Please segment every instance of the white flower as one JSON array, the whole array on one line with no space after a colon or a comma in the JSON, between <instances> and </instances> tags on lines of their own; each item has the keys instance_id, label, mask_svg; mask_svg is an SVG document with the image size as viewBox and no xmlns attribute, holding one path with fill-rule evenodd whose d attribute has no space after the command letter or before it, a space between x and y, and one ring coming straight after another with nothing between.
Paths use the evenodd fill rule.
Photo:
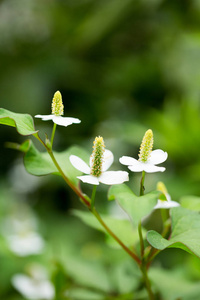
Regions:
<instances>
[{"instance_id":1,"label":"white flower","mask_svg":"<svg viewBox=\"0 0 200 300\"><path fill-rule=\"evenodd\" d=\"M43 271L43 269L39 270L38 268L37 272L34 271L31 277L23 274L17 274L13 276L11 280L13 285L26 299L35 300L41 300L41 299L45 300L49 300L54 299L55 295L55 290L53 284L47 279L46 275Z\"/></svg>"},{"instance_id":2,"label":"white flower","mask_svg":"<svg viewBox=\"0 0 200 300\"><path fill-rule=\"evenodd\" d=\"M144 171L148 173L161 172L165 171L165 167L159 167L155 165L165 162L168 156L167 152L162 151L164 150L156 149L158 150L153 150L150 155L146 162L140 161L128 156L124 156L119 159L120 163L124 165L128 165L128 167L131 171L135 172L139 172Z\"/></svg>"},{"instance_id":3,"label":"white flower","mask_svg":"<svg viewBox=\"0 0 200 300\"><path fill-rule=\"evenodd\" d=\"M10 250L15 254L19 256L26 256L34 254L40 254L44 250L45 242L41 236L37 231L37 219L24 203L22 208L20 204L19 206L12 216L11 215L5 219L1 225L1 230L4 237Z\"/></svg>"},{"instance_id":4,"label":"white flower","mask_svg":"<svg viewBox=\"0 0 200 300\"><path fill-rule=\"evenodd\" d=\"M99 185L100 182L109 185L120 184L124 182L129 180L127 172L123 171L107 171L113 162L114 158L112 152L108 150L103 150L104 146L103 139L99 137L95 139L94 146L94 150L92 156L91 154L89 165L88 165L80 158L74 155L70 155L70 161L75 168L88 175L78 176L77 178L86 183L95 185Z\"/></svg>"},{"instance_id":5,"label":"white flower","mask_svg":"<svg viewBox=\"0 0 200 300\"><path fill-rule=\"evenodd\" d=\"M138 160L128 156L124 156L119 159L120 163L128 166L129 169L134 172L139 172L144 171L148 173L158 172L158 171L162 172L166 169L164 167L160 167L156 166L154 166L163 162L167 159L168 154L165 152L159 149L152 151L153 145L153 133L151 129L150 129L146 131L144 136L140 147L139 158Z\"/></svg>"},{"instance_id":6,"label":"white flower","mask_svg":"<svg viewBox=\"0 0 200 300\"><path fill-rule=\"evenodd\" d=\"M155 209L167 209L180 206L180 204L178 202L171 200L171 197L168 193L165 195L167 200L162 200L158 199L158 201L154 208Z\"/></svg>"},{"instance_id":7,"label":"white flower","mask_svg":"<svg viewBox=\"0 0 200 300\"><path fill-rule=\"evenodd\" d=\"M48 115L35 115L36 118L40 118L45 121L50 120L52 120L55 124L67 127L68 126L74 123L76 123L76 124L81 122L79 119L70 117L62 117L62 116L64 112L64 106L63 106L61 93L58 90L54 95L52 102L52 114Z\"/></svg>"},{"instance_id":8,"label":"white flower","mask_svg":"<svg viewBox=\"0 0 200 300\"><path fill-rule=\"evenodd\" d=\"M34 232L26 232L28 233L16 234L6 236L6 239L9 247L12 252L19 256L26 256L35 254L39 254L43 251L45 243L41 236L38 233Z\"/></svg>"},{"instance_id":9,"label":"white flower","mask_svg":"<svg viewBox=\"0 0 200 300\"><path fill-rule=\"evenodd\" d=\"M64 126L66 127L74 123L78 124L78 123L82 122L77 118L67 117L58 116L54 115L35 115L36 118L40 118L45 121L50 120L51 120L58 125Z\"/></svg>"},{"instance_id":10,"label":"white flower","mask_svg":"<svg viewBox=\"0 0 200 300\"><path fill-rule=\"evenodd\" d=\"M180 206L180 204L178 202L174 201L171 200L171 197L167 191L167 190L163 182L158 182L157 185L157 190L162 192L165 196L166 200L158 199L158 201L154 208L155 209L167 209Z\"/></svg>"}]
</instances>

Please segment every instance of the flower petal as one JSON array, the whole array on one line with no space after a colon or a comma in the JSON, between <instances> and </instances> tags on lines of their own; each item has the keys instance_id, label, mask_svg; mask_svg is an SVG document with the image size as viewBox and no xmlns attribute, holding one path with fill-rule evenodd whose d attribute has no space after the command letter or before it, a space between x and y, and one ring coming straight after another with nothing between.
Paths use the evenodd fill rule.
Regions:
<instances>
[{"instance_id":1,"label":"flower petal","mask_svg":"<svg viewBox=\"0 0 200 300\"><path fill-rule=\"evenodd\" d=\"M14 287L27 299L42 299L49 300L54 298L55 296L55 291L53 286L51 282L46 279L41 280L33 279L25 275L19 273L19 274L14 275L11 280Z\"/></svg>"},{"instance_id":2,"label":"flower petal","mask_svg":"<svg viewBox=\"0 0 200 300\"><path fill-rule=\"evenodd\" d=\"M150 157L148 161L149 162L152 164L159 164L165 161L166 161L167 157L168 157L168 153L163 151L164 150L158 149L157 150L153 150L151 153Z\"/></svg>"},{"instance_id":3,"label":"flower petal","mask_svg":"<svg viewBox=\"0 0 200 300\"><path fill-rule=\"evenodd\" d=\"M90 175L85 175L83 176L78 176L77 178L81 180L82 182L91 184L95 185L99 185L99 181L97 177Z\"/></svg>"},{"instance_id":4,"label":"flower petal","mask_svg":"<svg viewBox=\"0 0 200 300\"><path fill-rule=\"evenodd\" d=\"M103 172L109 169L109 168L112 164L114 160L114 158L113 153L109 150L105 150L103 157L102 170Z\"/></svg>"},{"instance_id":5,"label":"flower petal","mask_svg":"<svg viewBox=\"0 0 200 300\"><path fill-rule=\"evenodd\" d=\"M55 115L35 115L35 118L40 118L45 121L48 120L53 120L54 116Z\"/></svg>"},{"instance_id":6,"label":"flower petal","mask_svg":"<svg viewBox=\"0 0 200 300\"><path fill-rule=\"evenodd\" d=\"M147 163L143 163L143 170L148 173L160 172L164 172L166 168L164 167L159 167L152 164Z\"/></svg>"},{"instance_id":7,"label":"flower petal","mask_svg":"<svg viewBox=\"0 0 200 300\"><path fill-rule=\"evenodd\" d=\"M139 172L144 171L145 167L146 164L142 162L140 162L136 160L134 163L135 164L133 164L128 167L132 172Z\"/></svg>"},{"instance_id":8,"label":"flower petal","mask_svg":"<svg viewBox=\"0 0 200 300\"><path fill-rule=\"evenodd\" d=\"M99 180L99 182L109 185L120 184L124 182L129 180L129 176L128 172L122 171L109 171L102 173L102 175L98 178Z\"/></svg>"},{"instance_id":9,"label":"flower petal","mask_svg":"<svg viewBox=\"0 0 200 300\"><path fill-rule=\"evenodd\" d=\"M121 164L130 166L136 164L134 163L139 163L137 162L139 161L134 158L127 156L122 156L119 160Z\"/></svg>"},{"instance_id":10,"label":"flower petal","mask_svg":"<svg viewBox=\"0 0 200 300\"><path fill-rule=\"evenodd\" d=\"M64 126L66 127L74 123L80 123L81 121L79 119L75 118L67 117L57 116L53 116L52 120L54 120L52 121L58 125Z\"/></svg>"},{"instance_id":11,"label":"flower petal","mask_svg":"<svg viewBox=\"0 0 200 300\"><path fill-rule=\"evenodd\" d=\"M72 154L69 158L72 165L77 169L82 172L86 174L90 174L90 169L88 165L80 158L77 156L73 155Z\"/></svg>"},{"instance_id":12,"label":"flower petal","mask_svg":"<svg viewBox=\"0 0 200 300\"><path fill-rule=\"evenodd\" d=\"M153 208L156 209L168 209L174 207L180 206L180 204L178 202L174 201L164 201L158 200L158 201L155 207Z\"/></svg>"}]
</instances>

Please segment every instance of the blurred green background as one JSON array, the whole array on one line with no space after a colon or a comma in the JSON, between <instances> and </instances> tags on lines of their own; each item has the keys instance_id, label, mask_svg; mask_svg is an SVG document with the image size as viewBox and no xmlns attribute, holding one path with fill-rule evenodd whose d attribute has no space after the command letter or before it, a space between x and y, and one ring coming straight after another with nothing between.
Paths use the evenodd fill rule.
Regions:
<instances>
[{"instance_id":1,"label":"blurred green background","mask_svg":"<svg viewBox=\"0 0 200 300\"><path fill-rule=\"evenodd\" d=\"M78 117L82 121L80 125L73 125L66 128L58 127L54 146L57 151L61 151L73 144L83 146L90 154L95 136L100 135L104 137L106 147L114 153L115 159L113 169L126 169L117 162L121 155L137 156L142 137L147 129L151 128L154 133L154 149L160 148L168 152L169 158L164 164L166 172L146 176L146 191L155 189L158 179L165 183L173 200L179 201L184 195L200 195L200 53L200 0L194 0L108 0L19 0L5 0L0 2L0 106L14 112L35 114L51 114L51 100L56 89L62 93L66 116ZM93 245L87 248L91 258L91 252L99 258L103 240L102 236L91 230L69 214L70 208L81 207L78 200L59 178L51 176L43 178L26 177L22 165L22 154L4 147L4 143L8 141L20 143L26 139L18 135L15 129L0 126L0 146L1 216L2 222L18 205L27 206L38 216L41 231L50 245L49 258L61 260L54 253L59 242L69 248L82 249L89 243ZM10 278L13 273L24 270L27 261L12 256L13 264L9 262L10 254L5 246L1 246L0 255L7 258L2 266L7 275L0 283L0 294L5 299L22 299L10 286ZM105 198L108 187L100 186L97 198L99 209L106 212L109 208ZM43 137L45 133L51 135L52 123L35 119L36 128L40 130ZM130 174L130 185L138 195L140 174ZM82 187L90 196L92 189L87 184ZM193 270L195 278L200 279L200 273ZM177 263L169 257L169 266ZM177 256L181 256L183 252L178 252Z\"/></svg>"}]
</instances>

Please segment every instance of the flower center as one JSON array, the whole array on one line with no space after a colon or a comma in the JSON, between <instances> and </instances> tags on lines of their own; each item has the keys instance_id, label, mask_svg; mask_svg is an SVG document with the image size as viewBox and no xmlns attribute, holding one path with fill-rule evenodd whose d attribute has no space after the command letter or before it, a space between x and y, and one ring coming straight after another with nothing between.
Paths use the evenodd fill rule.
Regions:
<instances>
[{"instance_id":1,"label":"flower center","mask_svg":"<svg viewBox=\"0 0 200 300\"><path fill-rule=\"evenodd\" d=\"M139 157L139 161L143 162L147 162L148 158L149 158L152 151L153 145L153 133L151 129L147 130L143 138L140 148Z\"/></svg>"},{"instance_id":2,"label":"flower center","mask_svg":"<svg viewBox=\"0 0 200 300\"><path fill-rule=\"evenodd\" d=\"M64 111L64 107L62 101L62 96L60 92L58 90L54 95L52 102L52 114L57 115L55 116L59 116L63 115Z\"/></svg>"},{"instance_id":3,"label":"flower center","mask_svg":"<svg viewBox=\"0 0 200 300\"><path fill-rule=\"evenodd\" d=\"M93 141L94 146L93 144L92 162L91 171L91 175L98 177L102 174L102 168L103 156L105 149L104 149L105 147L103 138L99 136L100 137L96 137L94 143Z\"/></svg>"}]
</instances>

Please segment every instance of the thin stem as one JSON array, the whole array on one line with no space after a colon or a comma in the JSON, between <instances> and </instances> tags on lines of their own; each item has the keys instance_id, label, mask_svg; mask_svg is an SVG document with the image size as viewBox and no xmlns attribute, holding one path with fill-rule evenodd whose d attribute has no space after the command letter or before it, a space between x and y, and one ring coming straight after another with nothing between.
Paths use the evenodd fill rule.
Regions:
<instances>
[{"instance_id":1,"label":"thin stem","mask_svg":"<svg viewBox=\"0 0 200 300\"><path fill-rule=\"evenodd\" d=\"M140 241L140 246L141 258L143 258L144 254L144 243L142 233L142 227L141 220L138 225L138 230ZM145 171L142 171L142 175L140 183L140 196L144 195L144 183L145 175Z\"/></svg>"},{"instance_id":2,"label":"thin stem","mask_svg":"<svg viewBox=\"0 0 200 300\"><path fill-rule=\"evenodd\" d=\"M151 288L151 283L148 277L147 270L147 269L146 265L142 263L141 267L140 268L143 275L143 279L148 293L149 299L150 300L154 300L154 295Z\"/></svg>"},{"instance_id":3,"label":"thin stem","mask_svg":"<svg viewBox=\"0 0 200 300\"><path fill-rule=\"evenodd\" d=\"M141 220L138 225L138 230L140 242L140 248L141 258L143 258L144 254L144 244L142 232L142 229Z\"/></svg>"},{"instance_id":4,"label":"thin stem","mask_svg":"<svg viewBox=\"0 0 200 300\"><path fill-rule=\"evenodd\" d=\"M161 209L161 215L163 223L163 227L165 227L165 223L168 219L168 210L166 209Z\"/></svg>"},{"instance_id":5,"label":"thin stem","mask_svg":"<svg viewBox=\"0 0 200 300\"><path fill-rule=\"evenodd\" d=\"M140 196L144 195L144 190L145 190L144 186L145 172L146 171L142 171L142 175L140 183Z\"/></svg>"},{"instance_id":6,"label":"thin stem","mask_svg":"<svg viewBox=\"0 0 200 300\"><path fill-rule=\"evenodd\" d=\"M53 145L53 143L56 129L57 125L58 124L54 123L51 137L51 148Z\"/></svg>"},{"instance_id":7,"label":"thin stem","mask_svg":"<svg viewBox=\"0 0 200 300\"><path fill-rule=\"evenodd\" d=\"M93 214L105 229L109 234L110 235L115 239L128 254L136 261L138 265L141 265L141 261L134 252L133 252L118 238L110 229L104 222L100 215L98 213L94 207L92 210L91 208L91 211Z\"/></svg>"},{"instance_id":8,"label":"thin stem","mask_svg":"<svg viewBox=\"0 0 200 300\"><path fill-rule=\"evenodd\" d=\"M78 196L82 201L88 208L90 210L100 223L105 229L116 241L137 263L139 265L141 265L141 261L134 252L133 252L118 238L104 222L94 207L92 209L91 205L91 202L87 199L85 195L83 195L81 191L76 188L69 180L64 173L56 160L56 159L51 149L48 148L48 147L42 140L39 136L38 134L34 136L41 142L48 152L53 162L58 170L65 181ZM93 192L94 194L94 189Z\"/></svg>"},{"instance_id":9,"label":"thin stem","mask_svg":"<svg viewBox=\"0 0 200 300\"><path fill-rule=\"evenodd\" d=\"M93 209L94 208L95 198L96 193L97 185L95 185L94 184L93 189L91 200L91 209Z\"/></svg>"},{"instance_id":10,"label":"thin stem","mask_svg":"<svg viewBox=\"0 0 200 300\"><path fill-rule=\"evenodd\" d=\"M78 188L73 185L68 178L64 173L57 161L52 151L42 140L39 136L38 133L36 137L42 144L43 144L50 156L54 164L61 175L65 181L70 187L77 195L83 202L87 207L90 207L90 203Z\"/></svg>"}]
</instances>

